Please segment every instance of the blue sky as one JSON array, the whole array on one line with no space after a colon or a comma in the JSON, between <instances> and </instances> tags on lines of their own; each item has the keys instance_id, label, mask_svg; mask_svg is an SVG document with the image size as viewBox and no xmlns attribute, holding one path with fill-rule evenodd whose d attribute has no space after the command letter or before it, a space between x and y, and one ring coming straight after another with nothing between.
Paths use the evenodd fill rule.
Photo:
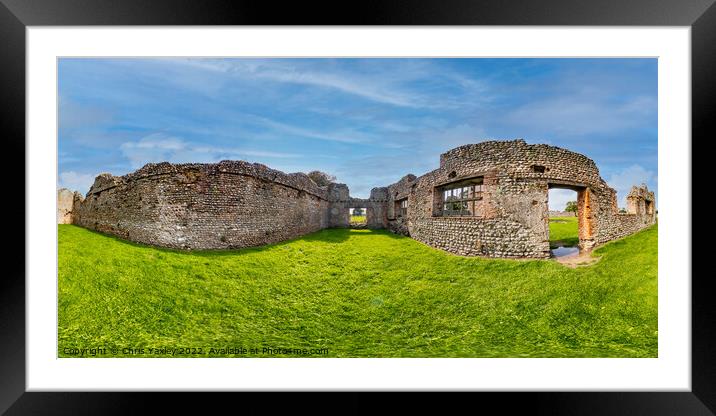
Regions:
<instances>
[{"instance_id":1,"label":"blue sky","mask_svg":"<svg viewBox=\"0 0 716 416\"><path fill-rule=\"evenodd\" d=\"M59 60L59 186L86 193L96 175L105 171L119 176L133 171L150 162L214 162L231 159L259 162L288 173L318 169L336 175L339 182L347 183L353 197L367 197L372 187L389 185L408 173L421 175L438 167L440 153L460 145L492 139L524 138L528 143L545 143L580 152L595 160L604 179L618 191L620 207L631 185L645 183L656 192L657 180L657 59L195 59L191 58L131 59L102 59L66 58ZM559 209L577 194L566 191L550 193L550 207Z\"/></svg>"}]
</instances>

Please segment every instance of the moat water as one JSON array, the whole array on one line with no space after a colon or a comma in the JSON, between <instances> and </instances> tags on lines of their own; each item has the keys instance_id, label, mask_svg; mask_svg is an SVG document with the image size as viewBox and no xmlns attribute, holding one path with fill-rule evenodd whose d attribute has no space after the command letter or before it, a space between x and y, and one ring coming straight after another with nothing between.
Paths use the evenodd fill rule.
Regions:
<instances>
[{"instance_id":1,"label":"moat water","mask_svg":"<svg viewBox=\"0 0 716 416\"><path fill-rule=\"evenodd\" d=\"M576 255L580 254L579 253L579 247L573 246L575 247L558 247L551 250L551 252L553 256L558 258Z\"/></svg>"}]
</instances>

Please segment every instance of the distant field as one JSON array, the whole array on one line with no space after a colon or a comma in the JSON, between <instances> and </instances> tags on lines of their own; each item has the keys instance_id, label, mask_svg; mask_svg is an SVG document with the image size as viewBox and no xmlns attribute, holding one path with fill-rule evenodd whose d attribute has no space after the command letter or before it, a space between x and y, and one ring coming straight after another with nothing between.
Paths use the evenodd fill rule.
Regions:
<instances>
[{"instance_id":1,"label":"distant field","mask_svg":"<svg viewBox=\"0 0 716 416\"><path fill-rule=\"evenodd\" d=\"M353 223L366 223L367 221L367 216L357 216L353 215L352 217L351 215L350 222Z\"/></svg>"},{"instance_id":2,"label":"distant field","mask_svg":"<svg viewBox=\"0 0 716 416\"><path fill-rule=\"evenodd\" d=\"M412 239L377 230L328 229L281 244L233 251L183 252L142 246L70 225L59 225L59 299L58 356L70 357L77 348L106 347L106 356L128 357L169 356L168 349L157 354L148 348L189 348L189 356L266 357L292 357L301 355L266 352L263 347L318 350L313 356L346 357L657 357L657 225L594 251L603 258L594 265L572 269L551 260L505 260L458 257L424 245ZM255 353L242 354L226 347L259 348Z\"/></svg>"},{"instance_id":3,"label":"distant field","mask_svg":"<svg viewBox=\"0 0 716 416\"><path fill-rule=\"evenodd\" d=\"M578 231L578 221L577 217L553 217L549 219L550 244L551 248L560 245L568 247L571 246L577 246L579 242Z\"/></svg>"}]
</instances>

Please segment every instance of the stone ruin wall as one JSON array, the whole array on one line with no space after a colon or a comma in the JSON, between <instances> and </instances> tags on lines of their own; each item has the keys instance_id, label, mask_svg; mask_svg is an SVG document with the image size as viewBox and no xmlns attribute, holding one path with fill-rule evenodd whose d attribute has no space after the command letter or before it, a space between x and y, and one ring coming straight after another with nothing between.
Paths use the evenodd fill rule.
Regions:
<instances>
[{"instance_id":1,"label":"stone ruin wall","mask_svg":"<svg viewBox=\"0 0 716 416\"><path fill-rule=\"evenodd\" d=\"M331 196L330 215L332 226L338 228L346 228L350 227L350 208L366 208L367 222L365 228L374 229L383 229L387 228L387 188L376 188L372 189L369 199L354 198L350 197L348 187L344 184L336 184L334 188L336 191Z\"/></svg>"},{"instance_id":2,"label":"stone ruin wall","mask_svg":"<svg viewBox=\"0 0 716 416\"><path fill-rule=\"evenodd\" d=\"M98 176L85 199L77 202L74 209L74 223L79 226L114 235L128 240L165 247L185 249L228 249L263 245L287 240L336 225L331 222L328 199L331 189L319 187L304 174L286 174L263 165L237 161L225 161L215 164L148 164L136 172L120 177L105 174Z\"/></svg>"},{"instance_id":3,"label":"stone ruin wall","mask_svg":"<svg viewBox=\"0 0 716 416\"><path fill-rule=\"evenodd\" d=\"M352 198L346 185L339 183L320 188L303 173L287 174L262 165L238 161L226 161L215 164L149 164L135 172L121 177L104 174L97 177L86 198L75 192L68 212L69 191L58 193L58 222L72 223L129 240L158 246L185 249L228 249L263 245L292 239L324 228L350 227L348 208L367 208L367 228L384 228L458 255L515 258L546 258L550 256L549 233L548 189L553 186L577 190L580 247L586 249L631 234L655 222L654 195L644 187L634 188L629 196L629 214L619 214L616 201L616 192L603 181L594 162L583 155L549 145L528 145L522 140L509 141L491 141L458 147L440 155L440 168L421 176L407 175L395 184L373 189L369 199ZM442 200L438 187L473 177L483 177L484 189L477 217L443 217L438 215ZM407 198L407 217L398 216L396 203Z\"/></svg>"},{"instance_id":4,"label":"stone ruin wall","mask_svg":"<svg viewBox=\"0 0 716 416\"><path fill-rule=\"evenodd\" d=\"M73 224L73 213L72 213L74 204L75 194L79 195L79 192L73 192L67 189L62 189L58 190L57 201L57 224Z\"/></svg>"},{"instance_id":5,"label":"stone ruin wall","mask_svg":"<svg viewBox=\"0 0 716 416\"><path fill-rule=\"evenodd\" d=\"M640 186L633 186L627 197L627 213L619 213L616 204L616 195L613 204L613 208L616 214L608 216L602 219L604 232L600 236L597 243L601 244L609 241L627 236L653 224L656 222L655 197L653 192L649 191L645 184ZM652 209L647 211L646 206L651 205Z\"/></svg>"},{"instance_id":6,"label":"stone ruin wall","mask_svg":"<svg viewBox=\"0 0 716 416\"><path fill-rule=\"evenodd\" d=\"M655 216L619 214L616 202L616 192L603 181L594 162L585 156L561 148L545 145L529 145L522 140L509 141L491 141L458 147L441 155L439 168L420 177L409 175L388 187L388 225L391 230L411 237L428 245L461 255L514 258L518 257L545 258L550 256L549 229L548 191L550 187L574 189L578 192L578 210L581 249L590 249L596 245L633 233L655 222ZM483 197L476 217L444 217L437 215L442 199L436 187L475 177L483 177L484 184ZM396 201L404 198L408 200L408 216L400 219L395 212Z\"/></svg>"}]
</instances>

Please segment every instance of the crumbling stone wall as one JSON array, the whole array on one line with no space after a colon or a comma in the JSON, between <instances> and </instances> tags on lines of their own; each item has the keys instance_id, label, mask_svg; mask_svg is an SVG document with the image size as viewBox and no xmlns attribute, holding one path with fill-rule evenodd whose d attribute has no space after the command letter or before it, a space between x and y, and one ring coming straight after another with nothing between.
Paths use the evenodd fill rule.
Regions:
<instances>
[{"instance_id":1,"label":"crumbling stone wall","mask_svg":"<svg viewBox=\"0 0 716 416\"><path fill-rule=\"evenodd\" d=\"M647 186L643 184L641 185L632 187L627 197L627 213L618 213L604 219L605 224L603 227L605 231L600 237L598 243L604 243L614 239L623 237L638 231L656 222L655 197L653 192L648 190Z\"/></svg>"},{"instance_id":2,"label":"crumbling stone wall","mask_svg":"<svg viewBox=\"0 0 716 416\"><path fill-rule=\"evenodd\" d=\"M633 233L655 222L654 195L645 186L633 188L628 197L629 214L619 214L615 191L601 178L594 162L586 156L560 148L541 144L529 145L523 140L490 141L458 147L440 155L440 167L419 177L409 174L390 186L374 188L368 199L351 198L346 184L333 184L320 188L303 173L286 174L263 165L237 161L225 161L215 164L149 164L133 173L119 177L106 174L99 175L85 198L76 193L68 212L68 193L58 192L58 222L65 221L130 240L159 246L186 249L224 249L263 245L283 241L325 228L349 226L349 208L367 208L367 228L386 228L440 249L460 255L515 258L545 258L550 256L548 194L549 188L567 188L577 191L579 246L584 249ZM443 216L441 187L474 177L482 179L482 199L475 204L475 216ZM403 202L407 202L407 213L402 210Z\"/></svg>"},{"instance_id":3,"label":"crumbling stone wall","mask_svg":"<svg viewBox=\"0 0 716 416\"><path fill-rule=\"evenodd\" d=\"M601 178L594 162L586 156L560 148L541 144L529 145L523 140L508 141L490 141L458 147L441 155L439 168L420 177L409 175L388 187L388 227L395 232L410 236L431 246L462 255L475 255L491 257L520 257L543 258L549 257L548 192L549 188L566 188L578 191L578 212L581 248L590 249L596 245L630 234L656 222L653 215L636 214L632 216L619 214L616 202L616 192ZM477 177L483 177L483 198L476 210L478 216L446 217L439 214L442 198L438 187ZM408 216L400 218L395 214L395 200L408 199Z\"/></svg>"},{"instance_id":4,"label":"crumbling stone wall","mask_svg":"<svg viewBox=\"0 0 716 416\"><path fill-rule=\"evenodd\" d=\"M120 177L105 174L98 176L84 200L74 206L74 224L118 236L125 239L165 247L188 249L224 249L263 245L293 238L330 226L329 207L329 189L319 187L304 174L286 174L263 165L237 161L226 161L215 164L149 164L134 173Z\"/></svg>"},{"instance_id":5,"label":"crumbling stone wall","mask_svg":"<svg viewBox=\"0 0 716 416\"><path fill-rule=\"evenodd\" d=\"M369 199L351 198L348 194L347 188L342 183L338 185L345 187L346 191L338 195L331 201L331 226L338 228L346 228L350 227L350 208L366 208L366 223L364 228L377 229L382 229L387 228L387 216L386 209L387 199L386 188L373 188Z\"/></svg>"},{"instance_id":6,"label":"crumbling stone wall","mask_svg":"<svg viewBox=\"0 0 716 416\"><path fill-rule=\"evenodd\" d=\"M73 192L65 188L62 188L57 191L57 224L73 224L73 216L72 214L75 196L78 192Z\"/></svg>"}]
</instances>

